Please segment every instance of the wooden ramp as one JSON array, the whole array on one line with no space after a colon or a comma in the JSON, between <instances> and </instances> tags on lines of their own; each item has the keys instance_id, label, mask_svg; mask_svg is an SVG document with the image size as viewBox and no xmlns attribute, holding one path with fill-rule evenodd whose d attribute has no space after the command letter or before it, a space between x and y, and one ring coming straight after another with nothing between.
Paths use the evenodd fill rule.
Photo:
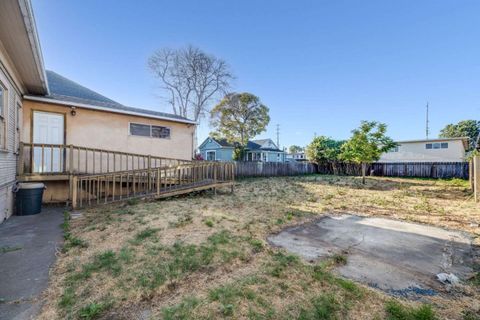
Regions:
<instances>
[{"instance_id":1,"label":"wooden ramp","mask_svg":"<svg viewBox=\"0 0 480 320\"><path fill-rule=\"evenodd\" d=\"M129 170L105 174L77 175L72 177L71 187L73 208L79 208L122 201L134 198L164 198L209 189L216 189L220 187L230 186L233 192L235 164L231 163L194 162L180 165L170 167L163 167L138 170Z\"/></svg>"}]
</instances>

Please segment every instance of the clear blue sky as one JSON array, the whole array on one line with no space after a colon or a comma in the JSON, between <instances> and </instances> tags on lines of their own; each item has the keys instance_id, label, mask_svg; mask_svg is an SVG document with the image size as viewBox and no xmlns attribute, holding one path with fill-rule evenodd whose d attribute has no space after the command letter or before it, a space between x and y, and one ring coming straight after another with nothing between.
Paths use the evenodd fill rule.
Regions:
<instances>
[{"instance_id":1,"label":"clear blue sky","mask_svg":"<svg viewBox=\"0 0 480 320\"><path fill-rule=\"evenodd\" d=\"M163 47L178 47L191 44L227 61L236 75L234 90L253 92L270 108L271 122L266 133L259 136L275 138L275 125L281 124L281 146L306 145L315 133L345 140L361 120L377 120L387 123L389 135L396 140L425 138L425 104L429 100L432 137L445 125L462 119L480 119L480 1L437 0L425 1L269 1L239 0L192 1L89 0L75 1L53 0L33 0L34 9L45 61L46 67L126 105L171 112L158 96L157 81L147 69L146 62L154 50ZM207 125L201 125L199 142L210 132Z\"/></svg>"}]
</instances>

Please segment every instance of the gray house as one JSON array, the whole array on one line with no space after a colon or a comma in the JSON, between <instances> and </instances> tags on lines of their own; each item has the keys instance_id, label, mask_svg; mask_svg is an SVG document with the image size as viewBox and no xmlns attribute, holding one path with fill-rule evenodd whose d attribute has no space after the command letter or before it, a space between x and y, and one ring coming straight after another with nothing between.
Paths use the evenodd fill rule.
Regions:
<instances>
[{"instance_id":1,"label":"gray house","mask_svg":"<svg viewBox=\"0 0 480 320\"><path fill-rule=\"evenodd\" d=\"M246 149L244 161L275 162L285 162L285 152L279 149L271 139L264 139L260 140L252 140L248 142ZM232 161L235 145L223 139L217 139L209 137L199 146L199 150L204 160L213 161Z\"/></svg>"}]
</instances>

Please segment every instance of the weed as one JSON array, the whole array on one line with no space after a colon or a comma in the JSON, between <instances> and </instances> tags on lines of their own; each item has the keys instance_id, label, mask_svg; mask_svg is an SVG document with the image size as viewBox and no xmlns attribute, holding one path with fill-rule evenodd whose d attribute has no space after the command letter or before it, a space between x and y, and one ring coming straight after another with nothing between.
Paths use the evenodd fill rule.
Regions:
<instances>
[{"instance_id":1,"label":"weed","mask_svg":"<svg viewBox=\"0 0 480 320\"><path fill-rule=\"evenodd\" d=\"M131 242L132 244L137 245L144 241L146 239L155 236L158 231L158 229L151 228L147 228L137 233L134 238Z\"/></svg>"},{"instance_id":2,"label":"weed","mask_svg":"<svg viewBox=\"0 0 480 320\"><path fill-rule=\"evenodd\" d=\"M228 244L230 241L231 239L231 235L225 230L219 231L221 232L216 233L208 238L208 242L209 242L214 245L224 244Z\"/></svg>"},{"instance_id":3,"label":"weed","mask_svg":"<svg viewBox=\"0 0 480 320\"><path fill-rule=\"evenodd\" d=\"M100 303L92 302L82 308L81 309L79 313L80 318L88 320L97 318L103 312L108 308L108 304L104 303Z\"/></svg>"},{"instance_id":4,"label":"weed","mask_svg":"<svg viewBox=\"0 0 480 320\"><path fill-rule=\"evenodd\" d=\"M360 287L352 281L346 279L340 278L335 278L335 283L341 287L350 294L357 298L360 298L363 294L363 293Z\"/></svg>"},{"instance_id":5,"label":"weed","mask_svg":"<svg viewBox=\"0 0 480 320\"><path fill-rule=\"evenodd\" d=\"M125 247L120 250L118 258L122 261L126 263L130 263L133 260L134 254L132 249Z\"/></svg>"},{"instance_id":6,"label":"weed","mask_svg":"<svg viewBox=\"0 0 480 320\"><path fill-rule=\"evenodd\" d=\"M189 298L184 298L182 302L174 306L165 308L162 310L163 320L178 320L183 319L187 320L192 318L192 314L194 310L199 304L199 299L192 297L187 297Z\"/></svg>"},{"instance_id":7,"label":"weed","mask_svg":"<svg viewBox=\"0 0 480 320\"><path fill-rule=\"evenodd\" d=\"M137 205L140 201L138 198L130 198L132 199L128 199L127 202L128 205L131 206Z\"/></svg>"},{"instance_id":8,"label":"weed","mask_svg":"<svg viewBox=\"0 0 480 320\"><path fill-rule=\"evenodd\" d=\"M208 219L205 221L205 225L209 226L207 227L212 227L214 226L214 222L210 219Z\"/></svg>"},{"instance_id":9,"label":"weed","mask_svg":"<svg viewBox=\"0 0 480 320\"><path fill-rule=\"evenodd\" d=\"M417 308L409 307L404 306L397 301L391 300L386 303L386 307L387 319L392 320L432 320L437 319L433 310L430 305L423 304Z\"/></svg>"},{"instance_id":10,"label":"weed","mask_svg":"<svg viewBox=\"0 0 480 320\"><path fill-rule=\"evenodd\" d=\"M172 228L177 228L182 227L189 224L193 222L193 217L191 213L186 213L184 214L178 218L178 220L174 222L170 222L169 225Z\"/></svg>"},{"instance_id":11,"label":"weed","mask_svg":"<svg viewBox=\"0 0 480 320\"><path fill-rule=\"evenodd\" d=\"M336 254L332 256L332 259L336 265L346 265L347 263L347 256L343 254Z\"/></svg>"},{"instance_id":12,"label":"weed","mask_svg":"<svg viewBox=\"0 0 480 320\"><path fill-rule=\"evenodd\" d=\"M470 310L464 310L462 313L462 319L465 320L480 320L480 314L477 312Z\"/></svg>"},{"instance_id":13,"label":"weed","mask_svg":"<svg viewBox=\"0 0 480 320\"><path fill-rule=\"evenodd\" d=\"M81 272L74 275L72 279L73 281L86 279L91 277L92 273L96 272L105 271L109 272L112 276L118 276L121 270L121 266L115 253L115 252L108 250L104 252L95 256L92 262L83 265Z\"/></svg>"},{"instance_id":14,"label":"weed","mask_svg":"<svg viewBox=\"0 0 480 320\"><path fill-rule=\"evenodd\" d=\"M285 269L290 266L298 265L300 261L298 257L294 255L288 254L286 254L282 252L277 252L273 254L273 263L271 264L270 275L274 276L275 277L281 277Z\"/></svg>"},{"instance_id":15,"label":"weed","mask_svg":"<svg viewBox=\"0 0 480 320\"><path fill-rule=\"evenodd\" d=\"M59 302L59 306L66 309L72 307L75 303L76 298L75 293L75 291L73 287L67 287L64 291L61 297Z\"/></svg>"},{"instance_id":16,"label":"weed","mask_svg":"<svg viewBox=\"0 0 480 320\"><path fill-rule=\"evenodd\" d=\"M315 319L323 319L327 320L336 318L336 312L340 310L341 306L332 294L326 294L316 297L311 300L311 307L308 309L302 308L298 319L306 320Z\"/></svg>"},{"instance_id":17,"label":"weed","mask_svg":"<svg viewBox=\"0 0 480 320\"><path fill-rule=\"evenodd\" d=\"M17 246L9 247L11 246L6 246L4 247L0 247L0 254L5 254L3 253L11 252L23 249L21 246Z\"/></svg>"},{"instance_id":18,"label":"weed","mask_svg":"<svg viewBox=\"0 0 480 320\"><path fill-rule=\"evenodd\" d=\"M86 248L88 247L88 243L84 240L77 237L73 236L70 234L69 234L66 240L66 242L64 246L64 250L66 251L71 248L73 247Z\"/></svg>"},{"instance_id":19,"label":"weed","mask_svg":"<svg viewBox=\"0 0 480 320\"><path fill-rule=\"evenodd\" d=\"M262 241L258 239L250 239L250 241L249 242L252 247L254 252L257 253L262 251L264 247L264 245Z\"/></svg>"}]
</instances>

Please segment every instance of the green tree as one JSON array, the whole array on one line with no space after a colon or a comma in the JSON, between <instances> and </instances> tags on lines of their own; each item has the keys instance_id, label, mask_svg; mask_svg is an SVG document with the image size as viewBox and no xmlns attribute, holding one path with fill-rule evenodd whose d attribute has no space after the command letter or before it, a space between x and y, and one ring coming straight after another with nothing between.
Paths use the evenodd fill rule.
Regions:
<instances>
[{"instance_id":1,"label":"green tree","mask_svg":"<svg viewBox=\"0 0 480 320\"><path fill-rule=\"evenodd\" d=\"M386 152L397 145L396 143L386 135L387 126L385 124L374 121L362 121L360 127L352 131L352 137L342 145L341 150L340 159L350 162L361 164L362 168L362 183L365 184L366 167L368 163L378 161L382 153Z\"/></svg>"},{"instance_id":2,"label":"green tree","mask_svg":"<svg viewBox=\"0 0 480 320\"><path fill-rule=\"evenodd\" d=\"M335 162L339 160L338 157L340 153L342 144L345 142L343 141L337 141L325 136L316 136L313 140L306 148L306 153L307 159L313 162L320 163L331 162Z\"/></svg>"},{"instance_id":3,"label":"green tree","mask_svg":"<svg viewBox=\"0 0 480 320\"><path fill-rule=\"evenodd\" d=\"M215 130L214 134L225 137L229 142L238 143L234 156L241 160L244 150L249 140L259 134L265 131L270 120L268 107L261 103L260 99L256 96L250 93L232 93L225 96L220 103L211 110L211 125Z\"/></svg>"},{"instance_id":4,"label":"green tree","mask_svg":"<svg viewBox=\"0 0 480 320\"><path fill-rule=\"evenodd\" d=\"M449 124L442 129L439 136L441 138L448 138L469 137L469 151L474 149L477 139L480 134L480 121L474 120L464 120L454 124Z\"/></svg>"},{"instance_id":5,"label":"green tree","mask_svg":"<svg viewBox=\"0 0 480 320\"><path fill-rule=\"evenodd\" d=\"M289 148L289 153L293 154L294 153L299 153L303 151L305 149L300 146L296 145L291 145Z\"/></svg>"}]
</instances>

